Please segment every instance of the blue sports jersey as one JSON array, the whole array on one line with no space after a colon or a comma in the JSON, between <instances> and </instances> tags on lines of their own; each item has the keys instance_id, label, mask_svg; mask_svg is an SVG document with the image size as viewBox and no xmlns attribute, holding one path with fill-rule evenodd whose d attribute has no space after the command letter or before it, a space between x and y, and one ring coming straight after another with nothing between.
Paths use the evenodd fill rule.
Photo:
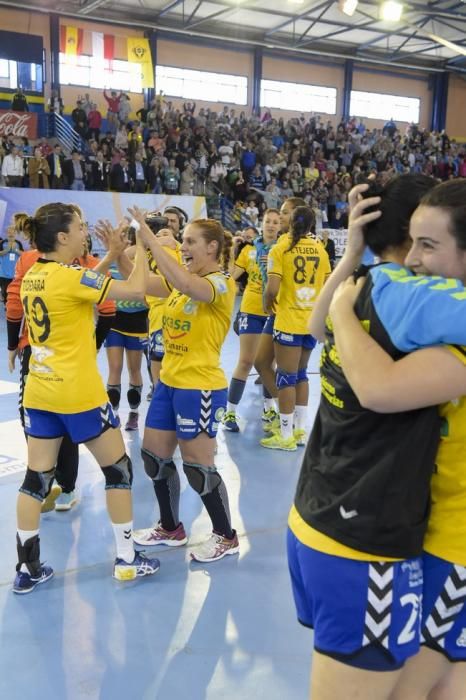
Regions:
<instances>
[{"instance_id":1,"label":"blue sports jersey","mask_svg":"<svg viewBox=\"0 0 466 700\"><path fill-rule=\"evenodd\" d=\"M466 345L466 291L464 285L456 279L447 279L437 276L423 276L415 275L408 269L393 263L384 263L370 269L369 274L372 280L371 298L376 312L394 345L402 352L410 352L423 347L447 343Z\"/></svg>"}]
</instances>

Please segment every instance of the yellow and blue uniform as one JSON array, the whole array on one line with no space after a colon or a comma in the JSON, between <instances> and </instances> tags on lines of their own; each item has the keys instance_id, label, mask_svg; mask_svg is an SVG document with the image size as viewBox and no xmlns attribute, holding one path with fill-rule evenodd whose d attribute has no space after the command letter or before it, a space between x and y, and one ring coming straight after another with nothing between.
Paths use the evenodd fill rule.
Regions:
<instances>
[{"instance_id":1,"label":"yellow and blue uniform","mask_svg":"<svg viewBox=\"0 0 466 700\"><path fill-rule=\"evenodd\" d=\"M68 266L39 258L23 278L20 294L28 327L31 350L29 373L24 393L25 423L26 433L36 437L58 437L68 432L75 442L88 441L102 432L102 426L118 425L107 403L107 393L97 368L94 320L94 304L102 303L107 296L112 280L104 275L76 266Z\"/></svg>"},{"instance_id":2,"label":"yellow and blue uniform","mask_svg":"<svg viewBox=\"0 0 466 700\"><path fill-rule=\"evenodd\" d=\"M466 468L466 396L448 402L440 407L441 425L441 439L434 472L431 483L431 510L424 545L424 575L423 616L421 632L423 644L442 653L451 661L466 660ZM466 365L466 349L460 345L449 349Z\"/></svg>"},{"instance_id":3,"label":"yellow and blue uniform","mask_svg":"<svg viewBox=\"0 0 466 700\"><path fill-rule=\"evenodd\" d=\"M208 274L204 278L212 286L212 297L210 302L196 301L176 290L172 291L165 305L162 322L165 353L161 369L160 380L155 390L147 416L146 427L176 431L179 438L192 439L202 430L211 436L215 435L226 405L227 379L220 365L220 352L231 322L236 290L234 281L225 273L220 271Z\"/></svg>"},{"instance_id":4,"label":"yellow and blue uniform","mask_svg":"<svg viewBox=\"0 0 466 700\"><path fill-rule=\"evenodd\" d=\"M257 259L257 248L253 245L246 245L241 251L234 264L248 274L248 280L243 295L240 307L240 313L238 323L239 335L246 334L260 334L262 331L267 318L263 305L263 289L264 283L262 274Z\"/></svg>"},{"instance_id":5,"label":"yellow and blue uniform","mask_svg":"<svg viewBox=\"0 0 466 700\"><path fill-rule=\"evenodd\" d=\"M362 408L344 376L334 342L332 323L327 319L326 340L321 360L322 397L303 463L289 520L288 553L298 618L315 627L316 648L349 664L369 669L388 670L400 665L420 646L419 617L421 592L426 600L427 569L424 565L425 582L422 589L422 549L429 517L430 487L440 436L440 421L436 407L395 414L380 415ZM464 287L455 281L438 278L417 277L399 265L383 264L366 271L367 278L354 309L367 331L395 360L418 347L444 343L460 343L465 339L466 295ZM432 549L433 537L426 539L427 552L446 552ZM440 468L433 478L444 484ZM374 610L371 601L380 600L379 610ZM440 522L444 528L445 512L440 511ZM433 602L430 597L426 613L431 612Z\"/></svg>"},{"instance_id":6,"label":"yellow and blue uniform","mask_svg":"<svg viewBox=\"0 0 466 700\"><path fill-rule=\"evenodd\" d=\"M146 295L146 303L149 308L148 318L149 326L149 355L151 360L158 361L162 360L164 353L162 325L163 315L167 297L158 297L150 295ZM178 245L176 249L166 247L163 249L181 265L181 253ZM158 270L155 260L151 257L150 262L150 267L151 271L161 277L163 277Z\"/></svg>"},{"instance_id":7,"label":"yellow and blue uniform","mask_svg":"<svg viewBox=\"0 0 466 700\"><path fill-rule=\"evenodd\" d=\"M276 306L276 313L274 325L274 341L284 345L300 345L311 350L316 342L308 332L309 321L316 300L331 270L328 256L321 242L307 236L302 238L290 250L291 238L288 234L281 237L277 244L270 251L267 268L268 275L277 275L281 280Z\"/></svg>"},{"instance_id":8,"label":"yellow and blue uniform","mask_svg":"<svg viewBox=\"0 0 466 700\"><path fill-rule=\"evenodd\" d=\"M147 328L148 308L146 304L140 301L124 300L118 300L116 303L116 314L110 330L105 339L105 347L121 347L129 350L144 351L148 343L148 333ZM124 279L116 267L112 266L110 272L113 278L119 280Z\"/></svg>"}]
</instances>

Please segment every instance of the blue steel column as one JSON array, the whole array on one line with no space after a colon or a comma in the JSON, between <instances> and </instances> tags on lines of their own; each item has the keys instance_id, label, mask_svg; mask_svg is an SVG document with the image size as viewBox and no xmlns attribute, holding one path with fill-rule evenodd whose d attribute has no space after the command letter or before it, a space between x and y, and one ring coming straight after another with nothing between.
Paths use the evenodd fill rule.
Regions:
<instances>
[{"instance_id":1,"label":"blue steel column","mask_svg":"<svg viewBox=\"0 0 466 700\"><path fill-rule=\"evenodd\" d=\"M145 35L148 39L152 62L154 72L155 72L157 63L157 36L156 31L152 30L145 31ZM148 88L144 90L145 104L147 109L149 109L151 102L155 99L156 95L156 91L157 87L155 83L155 76L154 81L155 88Z\"/></svg>"},{"instance_id":2,"label":"blue steel column","mask_svg":"<svg viewBox=\"0 0 466 700\"><path fill-rule=\"evenodd\" d=\"M51 89L57 90L60 96L60 74L59 63L60 41L60 33L59 16L55 14L51 14L49 19L50 31L50 56L51 74L50 79Z\"/></svg>"},{"instance_id":3,"label":"blue steel column","mask_svg":"<svg viewBox=\"0 0 466 700\"><path fill-rule=\"evenodd\" d=\"M353 77L353 72L354 62L351 60L346 60L344 67L344 76L343 99L343 104L342 115L345 122L349 120L350 116L350 104L352 87Z\"/></svg>"},{"instance_id":4,"label":"blue steel column","mask_svg":"<svg viewBox=\"0 0 466 700\"><path fill-rule=\"evenodd\" d=\"M262 70L263 52L261 47L256 47L254 50L253 81L252 92L252 110L253 114L260 115L261 104L260 103L261 86L262 76Z\"/></svg>"},{"instance_id":5,"label":"blue steel column","mask_svg":"<svg viewBox=\"0 0 466 700\"><path fill-rule=\"evenodd\" d=\"M432 106L431 129L434 131L441 131L445 129L446 123L448 97L449 77L449 72L445 72L443 73L436 73L433 77L433 89Z\"/></svg>"}]
</instances>

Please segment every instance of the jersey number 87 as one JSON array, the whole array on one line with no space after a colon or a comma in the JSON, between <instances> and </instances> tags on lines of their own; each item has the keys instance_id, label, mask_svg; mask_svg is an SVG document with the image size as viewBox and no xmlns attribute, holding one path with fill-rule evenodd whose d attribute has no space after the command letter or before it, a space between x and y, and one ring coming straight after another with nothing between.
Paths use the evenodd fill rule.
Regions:
<instances>
[{"instance_id":1,"label":"jersey number 87","mask_svg":"<svg viewBox=\"0 0 466 700\"><path fill-rule=\"evenodd\" d=\"M320 262L320 258L316 256L306 256L298 255L293 259L295 270L293 278L296 284L304 284L306 281L306 262L312 262L314 263L311 275L309 281L309 285L313 285L318 267Z\"/></svg>"},{"instance_id":2,"label":"jersey number 87","mask_svg":"<svg viewBox=\"0 0 466 700\"><path fill-rule=\"evenodd\" d=\"M29 296L24 296L23 303L27 322L31 343L41 343L46 341L50 334L51 327L47 308L42 298L36 296L30 304Z\"/></svg>"}]
</instances>

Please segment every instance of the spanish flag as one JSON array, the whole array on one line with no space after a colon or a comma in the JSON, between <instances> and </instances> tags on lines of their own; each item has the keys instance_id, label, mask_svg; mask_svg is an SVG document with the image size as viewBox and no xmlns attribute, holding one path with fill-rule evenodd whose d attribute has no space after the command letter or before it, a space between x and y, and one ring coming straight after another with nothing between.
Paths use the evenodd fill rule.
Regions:
<instances>
[{"instance_id":1,"label":"spanish flag","mask_svg":"<svg viewBox=\"0 0 466 700\"><path fill-rule=\"evenodd\" d=\"M149 43L148 39L140 37L128 37L127 42L128 62L135 64L139 64L141 71L142 88L150 88L154 87L154 73Z\"/></svg>"},{"instance_id":2,"label":"spanish flag","mask_svg":"<svg viewBox=\"0 0 466 700\"><path fill-rule=\"evenodd\" d=\"M68 56L76 56L82 54L83 36L83 30L75 27L60 25L60 52Z\"/></svg>"}]
</instances>

